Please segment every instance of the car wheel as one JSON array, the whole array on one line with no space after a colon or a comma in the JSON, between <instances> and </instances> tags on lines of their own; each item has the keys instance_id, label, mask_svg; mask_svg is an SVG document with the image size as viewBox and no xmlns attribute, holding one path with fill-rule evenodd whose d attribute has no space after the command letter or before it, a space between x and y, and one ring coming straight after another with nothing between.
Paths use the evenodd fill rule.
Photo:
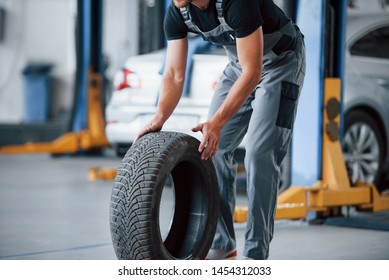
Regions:
<instances>
[{"instance_id":1,"label":"car wheel","mask_svg":"<svg viewBox=\"0 0 389 280\"><path fill-rule=\"evenodd\" d=\"M216 229L218 215L219 191L215 169L211 160L203 161L198 151L199 141L195 138L185 134L170 132L160 132L146 135L133 144L125 156L118 170L111 196L110 219L111 234L114 248L118 259L152 259L156 260L179 259L204 259L209 251ZM161 204L165 199L166 194L170 195L169 205L172 210L171 220L167 222L165 215L169 214Z\"/></svg>"},{"instance_id":2,"label":"car wheel","mask_svg":"<svg viewBox=\"0 0 389 280\"><path fill-rule=\"evenodd\" d=\"M350 181L353 186L359 180L366 183L370 183L374 182L379 188L379 184L382 167L384 150L383 142L381 134L376 122L370 115L363 111L357 110L346 114L345 121L345 126L343 144L343 154L349 175Z\"/></svg>"}]
</instances>

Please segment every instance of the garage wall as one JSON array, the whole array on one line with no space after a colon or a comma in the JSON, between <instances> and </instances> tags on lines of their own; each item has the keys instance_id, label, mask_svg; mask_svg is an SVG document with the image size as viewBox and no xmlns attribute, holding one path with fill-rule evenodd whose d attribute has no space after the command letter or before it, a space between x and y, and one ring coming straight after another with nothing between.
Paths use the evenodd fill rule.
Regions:
<instances>
[{"instance_id":1,"label":"garage wall","mask_svg":"<svg viewBox=\"0 0 389 280\"><path fill-rule=\"evenodd\" d=\"M62 107L67 108L71 102L70 92L73 86L73 75L75 67L74 38L75 0L0 0L0 5L6 9L5 39L0 45L0 123L12 123L21 122L23 115L23 91L22 70L30 62L47 62L53 64L54 87L52 96L53 104L52 113L59 112Z\"/></svg>"},{"instance_id":2,"label":"garage wall","mask_svg":"<svg viewBox=\"0 0 389 280\"><path fill-rule=\"evenodd\" d=\"M0 6L5 9L6 13L4 32L4 40L0 44L0 121L7 120L16 120L20 119L21 107L22 103L20 98L21 88L21 81L19 76L14 74L19 72L24 62L25 57L20 55L23 49L23 28L24 24L22 14L19 12L24 5L21 5L21 1L9 0L0 0ZM13 108L17 113L11 113L8 108Z\"/></svg>"},{"instance_id":3,"label":"garage wall","mask_svg":"<svg viewBox=\"0 0 389 280\"><path fill-rule=\"evenodd\" d=\"M47 62L55 65L52 72L54 79L53 84L51 113L52 119L60 118L68 112L72 103L74 87L75 61L75 38L76 0L0 0L0 6L6 10L5 33L5 38L0 44L0 123L20 123L23 119L23 87L22 70L29 62ZM109 79L119 69L127 57L138 53L138 18L139 0L104 0L104 52L110 63L107 72Z\"/></svg>"},{"instance_id":4,"label":"garage wall","mask_svg":"<svg viewBox=\"0 0 389 280\"><path fill-rule=\"evenodd\" d=\"M104 0L104 40L103 46L104 52L108 58L110 64L106 74L108 78L112 78L115 72L121 68L128 57L139 53L138 40L139 42L139 1L145 1L143 0Z\"/></svg>"}]
</instances>

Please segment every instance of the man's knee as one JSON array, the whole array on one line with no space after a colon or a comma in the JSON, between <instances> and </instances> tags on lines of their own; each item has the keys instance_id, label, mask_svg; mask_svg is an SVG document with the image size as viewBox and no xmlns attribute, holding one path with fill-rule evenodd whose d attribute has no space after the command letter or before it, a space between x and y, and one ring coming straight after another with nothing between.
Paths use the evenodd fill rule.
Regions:
<instances>
[{"instance_id":1,"label":"man's knee","mask_svg":"<svg viewBox=\"0 0 389 280\"><path fill-rule=\"evenodd\" d=\"M259 166L272 164L275 162L275 158L273 150L264 150L258 149L260 150L246 150L245 160L244 160L246 168L249 166Z\"/></svg>"}]
</instances>

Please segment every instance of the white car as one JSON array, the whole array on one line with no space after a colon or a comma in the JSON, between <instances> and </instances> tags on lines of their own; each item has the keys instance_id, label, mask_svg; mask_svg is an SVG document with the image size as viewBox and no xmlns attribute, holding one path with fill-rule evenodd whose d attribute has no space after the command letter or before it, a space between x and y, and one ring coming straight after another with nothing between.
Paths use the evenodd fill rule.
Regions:
<instances>
[{"instance_id":1,"label":"white car","mask_svg":"<svg viewBox=\"0 0 389 280\"><path fill-rule=\"evenodd\" d=\"M139 132L155 113L161 79L160 71L163 62L164 50L160 50L153 53L131 57L126 61L123 69L115 75L114 82L115 89L106 109L106 119L107 121L106 132L109 142L115 147L116 151L119 156L123 155L134 140ZM223 49L213 48L203 54L195 54L193 57L193 64L190 87L188 96L183 96L174 112L163 127L163 130L183 132L191 135L201 140L201 133L192 133L191 128L200 123L206 121L208 113L208 108L210 103L220 75L228 62L227 58Z\"/></svg>"}]
</instances>

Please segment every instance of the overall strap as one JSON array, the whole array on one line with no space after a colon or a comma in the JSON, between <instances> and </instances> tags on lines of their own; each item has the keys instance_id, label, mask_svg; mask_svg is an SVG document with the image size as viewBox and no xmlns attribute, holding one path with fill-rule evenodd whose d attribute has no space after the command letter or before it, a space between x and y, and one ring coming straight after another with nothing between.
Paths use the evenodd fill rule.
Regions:
<instances>
[{"instance_id":1,"label":"overall strap","mask_svg":"<svg viewBox=\"0 0 389 280\"><path fill-rule=\"evenodd\" d=\"M224 17L223 16L222 1L224 0L216 0L216 7L218 14L219 19L220 17Z\"/></svg>"},{"instance_id":2,"label":"overall strap","mask_svg":"<svg viewBox=\"0 0 389 280\"><path fill-rule=\"evenodd\" d=\"M185 23L189 29L190 30L198 30L198 28L194 23L191 16L189 8L189 4L188 6L180 8L180 11L184 19Z\"/></svg>"},{"instance_id":3,"label":"overall strap","mask_svg":"<svg viewBox=\"0 0 389 280\"><path fill-rule=\"evenodd\" d=\"M182 15L186 25L188 26L188 28L194 30L192 29L198 30L198 28L194 23L191 16L190 12L189 5L188 6L180 8L180 11ZM223 11L222 4L223 0L216 0L216 6L218 17L218 19L221 24L225 24L226 23L223 15Z\"/></svg>"},{"instance_id":4,"label":"overall strap","mask_svg":"<svg viewBox=\"0 0 389 280\"><path fill-rule=\"evenodd\" d=\"M216 7L218 15L218 19L221 24L225 24L226 23L223 15L223 11L222 4L223 0L216 0Z\"/></svg>"}]
</instances>

